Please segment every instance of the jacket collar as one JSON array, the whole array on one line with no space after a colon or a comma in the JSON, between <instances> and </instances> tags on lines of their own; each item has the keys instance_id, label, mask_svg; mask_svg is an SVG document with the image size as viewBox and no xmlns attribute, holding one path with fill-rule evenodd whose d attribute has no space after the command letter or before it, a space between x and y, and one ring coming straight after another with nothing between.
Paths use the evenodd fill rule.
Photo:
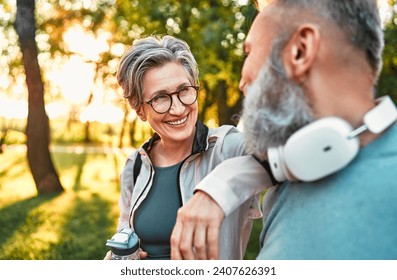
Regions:
<instances>
[{"instance_id":1,"label":"jacket collar","mask_svg":"<svg viewBox=\"0 0 397 280\"><path fill-rule=\"evenodd\" d=\"M195 136L194 136L192 148L192 154L200 153L201 152L205 151L208 147L208 134L209 130L208 127L199 120L198 120L196 124ZM160 138L160 136L156 133L155 132L151 139L150 139L141 147L148 153L156 141L157 142Z\"/></svg>"}]
</instances>

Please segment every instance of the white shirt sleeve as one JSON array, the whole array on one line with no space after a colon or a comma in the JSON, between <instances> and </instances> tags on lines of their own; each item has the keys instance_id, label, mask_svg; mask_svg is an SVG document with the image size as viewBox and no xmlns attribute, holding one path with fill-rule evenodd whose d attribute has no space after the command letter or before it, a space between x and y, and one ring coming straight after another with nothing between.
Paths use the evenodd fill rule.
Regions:
<instances>
[{"instance_id":1,"label":"white shirt sleeve","mask_svg":"<svg viewBox=\"0 0 397 280\"><path fill-rule=\"evenodd\" d=\"M226 217L247 200L255 195L260 193L267 188L273 186L272 182L265 168L251 155L246 155L227 159L221 163L195 187L195 191L200 190L206 193L210 196L217 202L224 212Z\"/></svg>"}]
</instances>

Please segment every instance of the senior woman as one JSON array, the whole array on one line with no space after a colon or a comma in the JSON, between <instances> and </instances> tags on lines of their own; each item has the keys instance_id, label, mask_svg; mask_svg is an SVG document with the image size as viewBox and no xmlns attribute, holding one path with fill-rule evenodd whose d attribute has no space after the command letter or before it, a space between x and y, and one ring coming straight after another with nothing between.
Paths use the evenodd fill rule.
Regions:
<instances>
[{"instance_id":1,"label":"senior woman","mask_svg":"<svg viewBox=\"0 0 397 280\"><path fill-rule=\"evenodd\" d=\"M122 57L118 68L117 79L124 92L124 96L142 121L148 122L155 133L143 146L129 156L121 176L121 194L119 202L120 210L118 229L130 227L135 231L140 239L141 249L148 254L146 259L170 259L170 238L176 219L178 209L192 197L195 186L223 160L245 154L242 134L232 126L225 125L211 130L198 119L198 67L188 45L183 41L171 36L157 37L151 36L135 41ZM258 214L255 210L256 198L251 198L225 218L220 231L220 246L219 253L220 259L243 259L252 224L250 220L252 212ZM133 171L137 160L142 161L140 169Z\"/></svg>"}]
</instances>

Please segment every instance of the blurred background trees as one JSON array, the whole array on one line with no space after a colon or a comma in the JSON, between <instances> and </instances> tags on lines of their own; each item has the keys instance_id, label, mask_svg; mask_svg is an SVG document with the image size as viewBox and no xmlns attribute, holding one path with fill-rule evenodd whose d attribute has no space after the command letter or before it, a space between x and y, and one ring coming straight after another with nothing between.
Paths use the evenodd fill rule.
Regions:
<instances>
[{"instance_id":1,"label":"blurred background trees","mask_svg":"<svg viewBox=\"0 0 397 280\"><path fill-rule=\"evenodd\" d=\"M118 61L123 53L137 37L154 34L171 34L183 39L189 44L200 66L200 91L199 96L200 118L210 126L233 123L232 117L241 110L241 95L238 89L241 67L244 59L242 44L256 12L250 0L191 0L187 1L157 0L18 0L20 4L35 5L35 24L30 22L26 28L35 28L36 55L39 69L25 64L29 71L35 70L38 77L34 86L39 88L35 95L28 93L22 43L13 25L16 20L17 0L4 0L0 0L0 241L0 259L102 259L107 250L103 242L114 233L118 216L119 176L127 155L132 150L121 150L116 147L136 147L151 135L151 130L139 121L123 100L115 78ZM30 173L24 148L29 138L28 114L38 111L40 116L30 131L37 134L30 146L36 152L40 151L46 162L54 161L65 192L57 196L37 195L40 191ZM385 38L384 65L379 82L378 95L391 95L397 102L397 0L387 0L389 6L382 6L382 13L385 17ZM245 258L252 259L257 255L261 220L256 220ZM26 15L21 15L22 25L27 23ZM51 145L51 159L47 156L50 143L57 145ZM33 165L41 166L40 160L33 160Z\"/></svg>"},{"instance_id":2,"label":"blurred background trees","mask_svg":"<svg viewBox=\"0 0 397 280\"><path fill-rule=\"evenodd\" d=\"M118 61L123 52L132 44L133 40L141 36L156 34L171 34L187 41L196 57L200 67L200 119L213 126L233 123L232 117L241 110L242 98L238 88L241 67L244 59L242 45L249 27L256 14L256 10L249 0L197 0L186 1L166 0L96 0L40 0L35 1L37 22L36 39L39 52L38 57L43 76L46 110L50 118L53 139L62 142L98 142L120 146L140 144L151 131L135 121L135 116L124 103L120 90L114 78ZM24 141L24 137L14 131L24 132L24 123L27 113L27 105L23 103L27 98L27 91L24 83L22 61L15 31L12 27L16 13L16 0L0 0L0 48L1 52L0 67L0 99L4 101L1 110L5 110L6 103L20 101L18 109L20 116L12 123L2 115L0 123L2 130L1 141ZM396 98L396 28L396 11L390 9L385 27L386 46L384 56L385 62L379 85L379 94L389 94ZM389 5L395 5L396 0L389 0ZM101 133L106 136L98 137Z\"/></svg>"},{"instance_id":3,"label":"blurred background trees","mask_svg":"<svg viewBox=\"0 0 397 280\"><path fill-rule=\"evenodd\" d=\"M392 7L388 12L388 18L385 23L384 30L385 42L385 46L383 54L383 67L378 85L378 95L389 95L393 98L396 103L397 99L397 0L388 0L388 4Z\"/></svg>"},{"instance_id":4,"label":"blurred background trees","mask_svg":"<svg viewBox=\"0 0 397 280\"><path fill-rule=\"evenodd\" d=\"M191 47L200 67L199 117L210 126L234 123L233 116L241 111L242 97L238 88L241 68L244 58L242 46L249 27L257 12L250 0L195 0L187 1L165 0L21 0L20 3L34 3L36 10L35 38L38 52L37 56L41 72L42 92L46 113L49 118L51 141L58 144L88 143L92 145L129 146L136 147L149 137L151 130L139 121L124 101L115 77L118 62L121 56L137 37L155 34L170 34L185 40ZM26 85L22 54L13 24L16 19L16 0L0 0L0 153L5 144L25 144L27 140L25 132L28 116L28 91ZM397 31L396 0L388 0L388 8L383 8L382 13L385 17L385 39L384 66L379 82L378 95L390 95L397 101ZM35 132L44 140L46 132L43 128L46 120L42 114L42 127ZM29 113L39 108L29 100Z\"/></svg>"},{"instance_id":5,"label":"blurred background trees","mask_svg":"<svg viewBox=\"0 0 397 280\"><path fill-rule=\"evenodd\" d=\"M47 109L52 124L58 123L55 119L62 117L67 119L64 129L52 125L54 140L96 142L96 129L92 124L96 122L108 124L103 130L112 134L130 132L131 140L129 144L136 145L144 139L149 131L135 123L135 116L123 103L122 96L115 79L115 74L118 61L123 52L137 37L154 34L171 34L187 41L196 57L200 67L200 118L212 125L232 123L232 116L241 110L241 99L238 84L243 57L242 45L249 26L257 12L252 4L239 0L216 0L199 1L151 0L143 1L107 0L93 1L52 0L48 1L36 1L36 11L37 25L36 38L39 51L39 61L42 68ZM15 17L15 0L0 0L0 6L2 27L0 31L4 40L1 47L2 57L1 65L6 67L1 72L4 94L18 100L26 100L26 92L21 76L23 70L14 32L10 27ZM73 128L81 122L85 123L85 127L77 131ZM119 135L118 144L123 146L123 135Z\"/></svg>"},{"instance_id":6,"label":"blurred background trees","mask_svg":"<svg viewBox=\"0 0 397 280\"><path fill-rule=\"evenodd\" d=\"M23 107L15 107L10 110L21 112L21 123L27 120L26 137L20 136L27 145L29 165L39 193L62 191L62 187L52 163L48 147L50 131L48 115L51 119L51 134L54 141L63 142L103 143L122 147L129 138L128 145L136 146L148 137L150 129L137 122L135 115L124 102L115 78L119 58L137 37L154 34L171 34L187 41L196 57L201 69L199 102L200 106L200 118L211 125L231 123L233 114L238 113L241 107L241 98L238 89L239 74L243 60L242 44L249 25L256 12L252 6L240 0L216 1L212 0L184 2L163 0L159 1L123 1L119 0L85 1L63 0L59 1L1 0L0 5L3 43L1 65L5 67L0 74L4 91L1 95L4 110L1 143L5 143L13 127L9 126L6 108L10 109L10 100L18 100ZM17 134L23 134L23 129L19 129ZM11 29L13 21L16 33ZM26 104L26 94L29 98Z\"/></svg>"}]
</instances>

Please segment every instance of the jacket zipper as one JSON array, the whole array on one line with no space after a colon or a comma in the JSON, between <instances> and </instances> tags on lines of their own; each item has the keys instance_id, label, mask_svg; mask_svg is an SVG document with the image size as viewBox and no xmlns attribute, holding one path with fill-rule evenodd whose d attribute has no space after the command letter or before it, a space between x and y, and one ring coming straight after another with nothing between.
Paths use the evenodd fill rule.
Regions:
<instances>
[{"instance_id":1,"label":"jacket zipper","mask_svg":"<svg viewBox=\"0 0 397 280\"><path fill-rule=\"evenodd\" d=\"M180 181L181 177L181 170L184 164L187 160L191 158L195 155L200 154L200 152L198 152L191 154L191 155L184 159L178 170L177 179L177 183L179 198L179 202L180 206L183 206L183 203L182 194Z\"/></svg>"},{"instance_id":2,"label":"jacket zipper","mask_svg":"<svg viewBox=\"0 0 397 280\"><path fill-rule=\"evenodd\" d=\"M136 205L142 196L145 192L149 185L150 180L151 182L153 172L153 168L150 164L150 173L149 178L145 186L137 198L133 206L130 211L129 218L129 225L131 229L133 228L131 224L131 220L132 214ZM136 182L135 183L136 185Z\"/></svg>"}]
</instances>

